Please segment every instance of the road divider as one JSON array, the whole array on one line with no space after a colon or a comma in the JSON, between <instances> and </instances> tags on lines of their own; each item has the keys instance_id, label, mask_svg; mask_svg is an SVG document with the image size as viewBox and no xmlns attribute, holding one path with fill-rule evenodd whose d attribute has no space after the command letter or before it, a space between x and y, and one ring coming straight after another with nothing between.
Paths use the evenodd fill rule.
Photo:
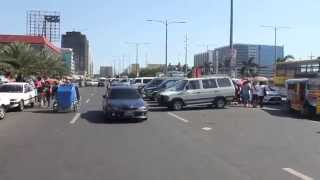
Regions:
<instances>
[{"instance_id":1,"label":"road divider","mask_svg":"<svg viewBox=\"0 0 320 180\"><path fill-rule=\"evenodd\" d=\"M169 112L168 111L168 115L169 115L176 118L177 119L185 123L188 123L190 121L185 119L184 118L180 117L177 115L173 113Z\"/></svg>"},{"instance_id":2,"label":"road divider","mask_svg":"<svg viewBox=\"0 0 320 180\"><path fill-rule=\"evenodd\" d=\"M314 180L314 179L297 171L293 169L289 168L283 168L283 170L299 178L303 180Z\"/></svg>"},{"instance_id":3,"label":"road divider","mask_svg":"<svg viewBox=\"0 0 320 180\"><path fill-rule=\"evenodd\" d=\"M71 124L75 124L79 117L80 117L80 113L76 113L76 114L73 118L69 123Z\"/></svg>"}]
</instances>

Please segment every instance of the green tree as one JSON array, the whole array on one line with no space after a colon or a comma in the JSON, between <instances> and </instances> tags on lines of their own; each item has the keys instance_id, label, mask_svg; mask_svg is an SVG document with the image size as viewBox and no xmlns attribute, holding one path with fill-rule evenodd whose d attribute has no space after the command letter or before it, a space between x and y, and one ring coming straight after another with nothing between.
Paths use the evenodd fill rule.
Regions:
<instances>
[{"instance_id":1,"label":"green tree","mask_svg":"<svg viewBox=\"0 0 320 180\"><path fill-rule=\"evenodd\" d=\"M255 59L256 58L252 57L247 60L249 61L244 61L242 62L242 66L240 70L240 73L242 77L254 77L258 75L258 71L259 65L255 63Z\"/></svg>"},{"instance_id":2,"label":"green tree","mask_svg":"<svg viewBox=\"0 0 320 180\"><path fill-rule=\"evenodd\" d=\"M282 58L278 58L276 62L278 63L287 62L289 60L295 59L296 58L292 55L288 55Z\"/></svg>"}]
</instances>

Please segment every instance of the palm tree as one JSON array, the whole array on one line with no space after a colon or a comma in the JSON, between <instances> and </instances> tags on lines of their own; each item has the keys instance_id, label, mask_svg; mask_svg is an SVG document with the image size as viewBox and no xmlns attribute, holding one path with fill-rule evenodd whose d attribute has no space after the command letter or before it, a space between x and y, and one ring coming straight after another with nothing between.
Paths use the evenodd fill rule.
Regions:
<instances>
[{"instance_id":1,"label":"palm tree","mask_svg":"<svg viewBox=\"0 0 320 180\"><path fill-rule=\"evenodd\" d=\"M277 60L277 63L286 62L291 59L295 59L296 58L292 55L288 55L282 58L278 58Z\"/></svg>"},{"instance_id":2,"label":"palm tree","mask_svg":"<svg viewBox=\"0 0 320 180\"><path fill-rule=\"evenodd\" d=\"M15 42L3 47L0 52L0 62L4 68L5 66L13 68L15 73L19 76L23 77L24 76L33 74L32 73L32 65L35 61L35 54L33 48L30 47L30 45L22 43Z\"/></svg>"},{"instance_id":3,"label":"palm tree","mask_svg":"<svg viewBox=\"0 0 320 180\"><path fill-rule=\"evenodd\" d=\"M254 77L258 75L258 71L259 65L255 63L255 58L253 57L251 57L247 60L249 61L244 61L242 62L242 66L240 70L240 73L242 77Z\"/></svg>"}]
</instances>

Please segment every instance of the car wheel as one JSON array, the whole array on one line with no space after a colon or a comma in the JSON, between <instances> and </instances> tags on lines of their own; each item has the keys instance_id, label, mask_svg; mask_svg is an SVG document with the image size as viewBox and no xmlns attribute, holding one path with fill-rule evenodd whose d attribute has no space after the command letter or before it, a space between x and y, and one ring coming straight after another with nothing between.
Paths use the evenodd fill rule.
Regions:
<instances>
[{"instance_id":1,"label":"car wheel","mask_svg":"<svg viewBox=\"0 0 320 180\"><path fill-rule=\"evenodd\" d=\"M216 108L219 108L220 109L225 107L226 103L226 101L222 98L220 98L216 100L215 104Z\"/></svg>"},{"instance_id":2,"label":"car wheel","mask_svg":"<svg viewBox=\"0 0 320 180\"><path fill-rule=\"evenodd\" d=\"M33 98L30 103L30 107L33 108L35 104L35 98Z\"/></svg>"},{"instance_id":3,"label":"car wheel","mask_svg":"<svg viewBox=\"0 0 320 180\"><path fill-rule=\"evenodd\" d=\"M5 107L1 106L0 109L0 120L4 119L6 114L5 109Z\"/></svg>"},{"instance_id":4,"label":"car wheel","mask_svg":"<svg viewBox=\"0 0 320 180\"><path fill-rule=\"evenodd\" d=\"M172 105L173 110L179 111L180 110L183 108L183 102L180 100L175 100Z\"/></svg>"},{"instance_id":5,"label":"car wheel","mask_svg":"<svg viewBox=\"0 0 320 180\"><path fill-rule=\"evenodd\" d=\"M25 101L21 100L18 107L18 111L23 111L24 109L24 102Z\"/></svg>"}]
</instances>

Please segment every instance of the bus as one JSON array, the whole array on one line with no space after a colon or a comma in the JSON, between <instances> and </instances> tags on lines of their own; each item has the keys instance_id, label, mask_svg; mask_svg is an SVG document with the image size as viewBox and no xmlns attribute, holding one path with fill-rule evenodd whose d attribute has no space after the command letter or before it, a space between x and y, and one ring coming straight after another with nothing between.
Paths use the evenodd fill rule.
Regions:
<instances>
[{"instance_id":1,"label":"bus","mask_svg":"<svg viewBox=\"0 0 320 180\"><path fill-rule=\"evenodd\" d=\"M280 87L284 87L285 85L286 80L290 79L305 78L319 78L320 68L320 59L315 59L317 60L311 60L293 61L278 63L276 65L276 71L274 76L273 81L275 85Z\"/></svg>"}]
</instances>

